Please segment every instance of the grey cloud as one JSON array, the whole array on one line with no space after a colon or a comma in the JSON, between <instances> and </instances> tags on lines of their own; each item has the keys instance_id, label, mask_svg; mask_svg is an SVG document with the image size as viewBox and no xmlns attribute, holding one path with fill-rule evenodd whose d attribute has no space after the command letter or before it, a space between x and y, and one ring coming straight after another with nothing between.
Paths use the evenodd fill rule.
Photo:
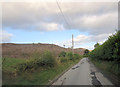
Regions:
<instances>
[{"instance_id":1,"label":"grey cloud","mask_svg":"<svg viewBox=\"0 0 120 87\"><path fill-rule=\"evenodd\" d=\"M74 44L75 48L80 47L88 48L89 49L93 49L94 48L93 44L91 45L90 43L95 43L99 42L101 45L106 39L107 41L107 38L112 34L106 34L92 35L86 35L80 34L82 35L78 35L78 36L74 38ZM71 40L66 40L68 41L59 42L55 43L61 46L63 46L63 44L67 46L65 47L71 47L72 45L72 44Z\"/></svg>"},{"instance_id":2,"label":"grey cloud","mask_svg":"<svg viewBox=\"0 0 120 87\"><path fill-rule=\"evenodd\" d=\"M67 24L65 22L57 6L56 2L48 2L30 3L24 3L26 2L17 3L13 2L15 3L3 3L3 13L3 28L10 27L8 28L17 29L31 30L46 31L52 31L64 29L77 29L83 32L87 32L90 34L97 34L108 33L112 33L117 27L117 3L113 2L105 2L97 3L99 2L94 3L90 2L85 3L79 2L59 2L59 4L71 28L69 28Z\"/></svg>"}]
</instances>

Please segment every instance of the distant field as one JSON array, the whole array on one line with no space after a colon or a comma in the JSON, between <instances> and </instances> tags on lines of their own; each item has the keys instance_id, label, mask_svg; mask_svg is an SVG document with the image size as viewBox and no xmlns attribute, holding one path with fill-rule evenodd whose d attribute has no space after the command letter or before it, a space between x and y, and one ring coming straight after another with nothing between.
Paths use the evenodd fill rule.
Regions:
<instances>
[{"instance_id":1,"label":"distant field","mask_svg":"<svg viewBox=\"0 0 120 87\"><path fill-rule=\"evenodd\" d=\"M43 53L43 52L47 50L47 51L51 51L55 56L59 54L62 50L63 51L67 52L72 50L69 48L64 48L57 45L51 44L40 44L42 43L34 44L19 44L7 43L3 43L2 46L2 57L13 58L29 58L33 56L34 55L39 54L39 55ZM75 52L76 53L82 55L84 54L85 49L83 48L79 48L74 50Z\"/></svg>"}]
</instances>

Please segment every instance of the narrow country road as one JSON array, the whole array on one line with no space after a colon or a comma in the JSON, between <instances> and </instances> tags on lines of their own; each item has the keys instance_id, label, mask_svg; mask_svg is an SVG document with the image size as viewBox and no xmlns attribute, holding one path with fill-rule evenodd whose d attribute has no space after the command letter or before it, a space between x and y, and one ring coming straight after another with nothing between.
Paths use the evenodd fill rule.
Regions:
<instances>
[{"instance_id":1,"label":"narrow country road","mask_svg":"<svg viewBox=\"0 0 120 87\"><path fill-rule=\"evenodd\" d=\"M114 85L105 77L104 76L104 75L97 70L94 65L90 62L89 62L88 58L84 58L82 59L81 60L81 61L70 69L64 74L55 82L54 81L53 85Z\"/></svg>"}]
</instances>

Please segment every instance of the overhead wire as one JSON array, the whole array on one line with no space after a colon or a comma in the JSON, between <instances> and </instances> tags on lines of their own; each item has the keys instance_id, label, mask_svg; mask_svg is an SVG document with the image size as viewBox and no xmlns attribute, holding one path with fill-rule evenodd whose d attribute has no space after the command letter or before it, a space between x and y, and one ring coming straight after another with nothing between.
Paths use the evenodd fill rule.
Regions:
<instances>
[{"instance_id":1,"label":"overhead wire","mask_svg":"<svg viewBox=\"0 0 120 87\"><path fill-rule=\"evenodd\" d=\"M64 14L59 4L58 0L56 0L57 5L62 15L64 20L69 28L70 30L71 27L68 22L67 19L66 19Z\"/></svg>"}]
</instances>

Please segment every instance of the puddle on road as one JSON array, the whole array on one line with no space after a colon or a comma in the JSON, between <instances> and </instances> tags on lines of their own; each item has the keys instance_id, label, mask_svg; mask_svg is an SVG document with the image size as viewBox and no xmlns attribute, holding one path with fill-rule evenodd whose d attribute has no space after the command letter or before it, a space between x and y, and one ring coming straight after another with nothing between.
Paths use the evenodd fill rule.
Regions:
<instances>
[{"instance_id":1,"label":"puddle on road","mask_svg":"<svg viewBox=\"0 0 120 87\"><path fill-rule=\"evenodd\" d=\"M90 75L91 73L92 83L95 87L97 86L98 87L102 87L101 83L100 82L97 78L95 74L95 72L91 72Z\"/></svg>"},{"instance_id":2,"label":"puddle on road","mask_svg":"<svg viewBox=\"0 0 120 87\"><path fill-rule=\"evenodd\" d=\"M71 69L73 70L80 67L81 66L76 66Z\"/></svg>"}]
</instances>

